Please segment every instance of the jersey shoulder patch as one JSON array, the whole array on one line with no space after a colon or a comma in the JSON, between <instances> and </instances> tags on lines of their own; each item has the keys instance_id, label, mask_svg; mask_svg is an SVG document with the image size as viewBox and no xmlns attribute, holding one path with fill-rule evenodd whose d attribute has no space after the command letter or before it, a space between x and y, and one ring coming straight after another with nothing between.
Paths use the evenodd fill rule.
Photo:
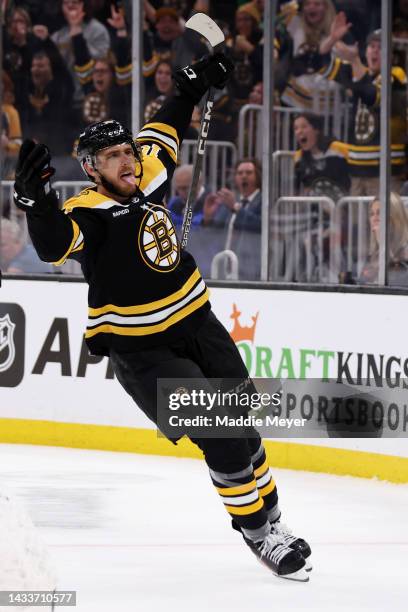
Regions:
<instances>
[{"instance_id":1,"label":"jersey shoulder patch","mask_svg":"<svg viewBox=\"0 0 408 612\"><path fill-rule=\"evenodd\" d=\"M77 195L70 198L64 203L63 208L64 212L68 213L72 212L75 208L100 209L107 209L120 204L99 193L94 188L86 188Z\"/></svg>"}]
</instances>

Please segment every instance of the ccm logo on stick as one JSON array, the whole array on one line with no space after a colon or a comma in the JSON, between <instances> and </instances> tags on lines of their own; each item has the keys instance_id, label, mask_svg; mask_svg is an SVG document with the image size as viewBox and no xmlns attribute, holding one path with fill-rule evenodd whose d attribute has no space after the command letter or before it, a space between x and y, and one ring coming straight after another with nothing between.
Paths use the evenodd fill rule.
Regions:
<instances>
[{"instance_id":1,"label":"ccm logo on stick","mask_svg":"<svg viewBox=\"0 0 408 612\"><path fill-rule=\"evenodd\" d=\"M198 149L198 153L203 156L205 149L205 143L208 136L211 117L213 105L213 101L206 101L206 111L205 113L201 131L199 144Z\"/></svg>"}]
</instances>

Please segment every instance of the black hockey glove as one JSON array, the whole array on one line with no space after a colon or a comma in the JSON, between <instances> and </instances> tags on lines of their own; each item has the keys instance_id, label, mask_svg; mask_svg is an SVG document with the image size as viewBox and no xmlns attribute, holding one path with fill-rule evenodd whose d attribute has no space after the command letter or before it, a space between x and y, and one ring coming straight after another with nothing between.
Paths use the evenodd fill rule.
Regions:
<instances>
[{"instance_id":1,"label":"black hockey glove","mask_svg":"<svg viewBox=\"0 0 408 612\"><path fill-rule=\"evenodd\" d=\"M35 144L34 141L27 139L22 144L20 151L16 169L16 177L14 187L14 201L16 206L26 212L30 211L39 214L45 213L51 209L58 206L58 199L55 190L50 188L50 178L55 174L55 169L49 165L51 158L49 150L44 144Z\"/></svg>"},{"instance_id":2,"label":"black hockey glove","mask_svg":"<svg viewBox=\"0 0 408 612\"><path fill-rule=\"evenodd\" d=\"M223 89L226 83L234 69L233 63L222 53L218 53L212 56L206 56L194 64L176 71L173 76L179 90L188 95L197 104L210 87L214 86L218 89Z\"/></svg>"}]
</instances>

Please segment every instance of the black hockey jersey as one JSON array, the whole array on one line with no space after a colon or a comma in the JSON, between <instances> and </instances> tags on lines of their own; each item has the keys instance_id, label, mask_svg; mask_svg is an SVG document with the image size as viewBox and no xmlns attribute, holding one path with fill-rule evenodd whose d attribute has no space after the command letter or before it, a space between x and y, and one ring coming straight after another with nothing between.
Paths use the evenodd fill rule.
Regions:
<instances>
[{"instance_id":1,"label":"black hockey jersey","mask_svg":"<svg viewBox=\"0 0 408 612\"><path fill-rule=\"evenodd\" d=\"M380 120L381 98L381 74L373 75L368 72L358 81L352 79L352 69L350 64L332 56L329 65L321 71L325 78L336 81L352 91L353 110L351 114L352 118L349 137L349 162L353 176L369 177L378 176L380 161ZM406 96L407 78L405 73L400 67L393 67L391 75L392 90L391 117L391 161L393 174L402 174L406 162L406 135L407 131L406 108Z\"/></svg>"},{"instance_id":2,"label":"black hockey jersey","mask_svg":"<svg viewBox=\"0 0 408 612\"><path fill-rule=\"evenodd\" d=\"M209 310L208 291L192 256L180 248L171 219L162 202L177 160L179 144L190 121L193 105L189 100L181 97L171 99L157 114L154 121L144 126L137 138L143 149L143 175L138 194L122 205L90 188L65 202L62 211L52 211L47 218L27 214L30 234L41 258L61 265L70 257L79 260L89 287L88 302L89 306L87 327L85 335L90 352L108 356L111 347L120 352L131 352L141 348L168 343L197 329Z\"/></svg>"}]
</instances>

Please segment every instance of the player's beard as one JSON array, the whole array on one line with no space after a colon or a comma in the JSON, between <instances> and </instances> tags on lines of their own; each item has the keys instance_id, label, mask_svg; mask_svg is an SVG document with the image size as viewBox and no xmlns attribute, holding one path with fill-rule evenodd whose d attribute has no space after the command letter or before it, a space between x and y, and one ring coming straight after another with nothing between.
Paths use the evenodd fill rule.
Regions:
<instances>
[{"instance_id":1,"label":"player's beard","mask_svg":"<svg viewBox=\"0 0 408 612\"><path fill-rule=\"evenodd\" d=\"M116 186L103 176L103 174L99 172L100 181L103 186L108 192L113 194L122 198L130 198L137 193L137 187L135 183L134 188L130 193L122 191L116 187Z\"/></svg>"}]
</instances>

